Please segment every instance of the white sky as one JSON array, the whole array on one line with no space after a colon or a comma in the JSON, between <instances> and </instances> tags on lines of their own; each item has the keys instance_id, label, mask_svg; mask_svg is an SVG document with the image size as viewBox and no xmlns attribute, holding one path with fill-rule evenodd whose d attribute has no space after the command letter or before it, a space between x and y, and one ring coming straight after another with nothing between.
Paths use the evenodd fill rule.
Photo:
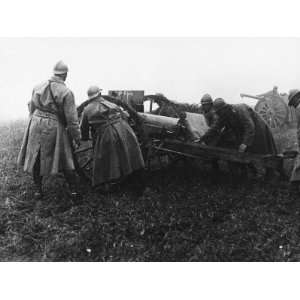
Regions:
<instances>
[{"instance_id":1,"label":"white sky","mask_svg":"<svg viewBox=\"0 0 300 300\"><path fill-rule=\"evenodd\" d=\"M145 90L146 94L161 92L171 99L186 102L198 102L204 93L210 93L214 98L222 97L230 103L246 102L252 104L256 102L246 98L240 99L239 93L259 94L271 90L274 85L278 86L280 92L286 92L290 89L300 87L300 39L260 38L9 38L1 38L0 43L0 64L1 68L0 83L0 93L1 99L0 120L23 118L27 116L27 103L30 99L33 86L49 78L52 74L53 65L62 58L69 66L70 72L66 83L73 91L75 95L76 105L86 100L86 91L90 84L96 84L103 88L105 94L110 89L134 89Z\"/></svg>"}]
</instances>

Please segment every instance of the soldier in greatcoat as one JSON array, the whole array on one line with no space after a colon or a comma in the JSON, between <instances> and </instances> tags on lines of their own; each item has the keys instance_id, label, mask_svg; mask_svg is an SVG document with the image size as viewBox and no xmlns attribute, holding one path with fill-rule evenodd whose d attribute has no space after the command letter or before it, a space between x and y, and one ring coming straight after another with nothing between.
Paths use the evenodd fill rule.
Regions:
<instances>
[{"instance_id":1,"label":"soldier in greatcoat","mask_svg":"<svg viewBox=\"0 0 300 300\"><path fill-rule=\"evenodd\" d=\"M295 109L295 114L297 121L297 138L298 150L299 152L300 142L300 105L299 107L300 101L300 90L294 89L289 92L289 98L288 96L289 101L288 105L294 107ZM295 160L294 165L294 166L290 179L291 187L291 191L300 193L300 155L298 155Z\"/></svg>"},{"instance_id":2,"label":"soldier in greatcoat","mask_svg":"<svg viewBox=\"0 0 300 300\"><path fill-rule=\"evenodd\" d=\"M82 140L88 140L91 132L94 148L93 171L92 184L106 191L109 189L109 184L117 181L133 173L141 172L142 175L144 168L144 162L141 150L135 133L126 121L127 117L119 106L113 103L108 101L101 97L101 89L96 86L91 86L88 90L87 94L90 102L84 109L82 114L81 125Z\"/></svg>"},{"instance_id":3,"label":"soldier in greatcoat","mask_svg":"<svg viewBox=\"0 0 300 300\"><path fill-rule=\"evenodd\" d=\"M245 104L237 104L231 105L226 103L222 98L219 98L214 101L213 105L214 109L218 116L217 120L200 139L200 143L203 142L209 145L209 141L218 137L217 146L239 150L239 152L246 152L260 154L269 154L273 155L277 154L277 151L275 143L271 130L261 117L249 106ZM229 166L232 172L235 173L235 170L241 170L245 175L245 168L236 163L230 163ZM272 176L274 172L270 169L266 169L266 176ZM259 170L256 167L251 165L249 168L256 172Z\"/></svg>"},{"instance_id":4,"label":"soldier in greatcoat","mask_svg":"<svg viewBox=\"0 0 300 300\"><path fill-rule=\"evenodd\" d=\"M218 115L218 119L200 139L205 142L211 137L218 135L226 135L226 133L230 131L232 143L228 147L237 149L240 152L246 152L261 154L276 154L277 151L274 139L271 131L267 124L263 120L252 108L245 104L235 104L233 105L227 104L223 99L219 98L214 101L214 109Z\"/></svg>"},{"instance_id":5,"label":"soldier in greatcoat","mask_svg":"<svg viewBox=\"0 0 300 300\"><path fill-rule=\"evenodd\" d=\"M37 188L35 195L38 197L42 195L42 181L44 176L53 175L63 171L71 189L72 195L76 195L75 184L74 163L72 149L72 143L79 146L81 136L76 108L72 91L64 84L67 77L68 69L67 65L60 61L54 66L54 75L48 80L38 85L33 89L32 96L29 106L30 112L30 116L29 123L26 130L18 159L19 164L24 170L33 174L34 182Z\"/></svg>"}]
</instances>

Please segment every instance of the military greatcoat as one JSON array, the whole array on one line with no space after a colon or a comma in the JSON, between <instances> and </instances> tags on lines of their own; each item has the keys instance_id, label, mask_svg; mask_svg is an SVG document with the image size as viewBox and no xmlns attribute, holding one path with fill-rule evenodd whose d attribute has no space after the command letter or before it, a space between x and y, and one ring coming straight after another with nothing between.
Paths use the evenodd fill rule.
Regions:
<instances>
[{"instance_id":1,"label":"military greatcoat","mask_svg":"<svg viewBox=\"0 0 300 300\"><path fill-rule=\"evenodd\" d=\"M97 97L84 108L82 116L81 125L82 139L85 140L89 139L90 131L92 136L94 147L93 174L92 183L94 186L113 181L130 174L134 171L144 168L144 162L138 141L134 132L127 122L120 107L115 104L105 100L101 97Z\"/></svg>"},{"instance_id":2,"label":"military greatcoat","mask_svg":"<svg viewBox=\"0 0 300 300\"><path fill-rule=\"evenodd\" d=\"M38 157L40 157L40 176L55 174L63 170L74 170L74 164L71 147L71 140L80 141L81 136L76 108L73 93L66 86L63 80L54 75L51 79L38 85L33 89L32 98L29 105L30 113L29 123L25 132L18 160L19 165L24 167L24 171L33 172L33 168Z\"/></svg>"}]
</instances>

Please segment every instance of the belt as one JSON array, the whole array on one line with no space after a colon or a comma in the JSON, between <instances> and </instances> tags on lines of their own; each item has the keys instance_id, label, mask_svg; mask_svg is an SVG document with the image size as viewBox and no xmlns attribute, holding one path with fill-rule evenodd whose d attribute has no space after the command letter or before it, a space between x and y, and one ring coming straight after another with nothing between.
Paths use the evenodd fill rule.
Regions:
<instances>
[{"instance_id":1,"label":"belt","mask_svg":"<svg viewBox=\"0 0 300 300\"><path fill-rule=\"evenodd\" d=\"M94 122L90 124L93 125L94 125L94 129L97 135L102 135L102 134L108 127L120 122L121 120L121 118L117 118L119 119L116 119L108 121L104 121Z\"/></svg>"},{"instance_id":2,"label":"belt","mask_svg":"<svg viewBox=\"0 0 300 300\"><path fill-rule=\"evenodd\" d=\"M59 121L57 116L54 112L46 111L39 109L37 109L34 111L34 115L39 117L44 118L55 120Z\"/></svg>"},{"instance_id":3,"label":"belt","mask_svg":"<svg viewBox=\"0 0 300 300\"><path fill-rule=\"evenodd\" d=\"M119 117L105 120L91 120L88 122L92 125L102 125L109 126L121 121L121 118L118 116Z\"/></svg>"}]
</instances>

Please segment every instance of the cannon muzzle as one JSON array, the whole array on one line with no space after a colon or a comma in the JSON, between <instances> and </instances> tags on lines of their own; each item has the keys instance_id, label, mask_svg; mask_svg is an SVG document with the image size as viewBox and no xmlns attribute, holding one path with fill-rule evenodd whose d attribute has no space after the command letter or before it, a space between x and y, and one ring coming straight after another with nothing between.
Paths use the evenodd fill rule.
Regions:
<instances>
[{"instance_id":1,"label":"cannon muzzle","mask_svg":"<svg viewBox=\"0 0 300 300\"><path fill-rule=\"evenodd\" d=\"M245 94L241 93L240 96L241 97L243 98L244 97L250 98L258 100L260 100L264 97L255 96L247 94Z\"/></svg>"}]
</instances>

